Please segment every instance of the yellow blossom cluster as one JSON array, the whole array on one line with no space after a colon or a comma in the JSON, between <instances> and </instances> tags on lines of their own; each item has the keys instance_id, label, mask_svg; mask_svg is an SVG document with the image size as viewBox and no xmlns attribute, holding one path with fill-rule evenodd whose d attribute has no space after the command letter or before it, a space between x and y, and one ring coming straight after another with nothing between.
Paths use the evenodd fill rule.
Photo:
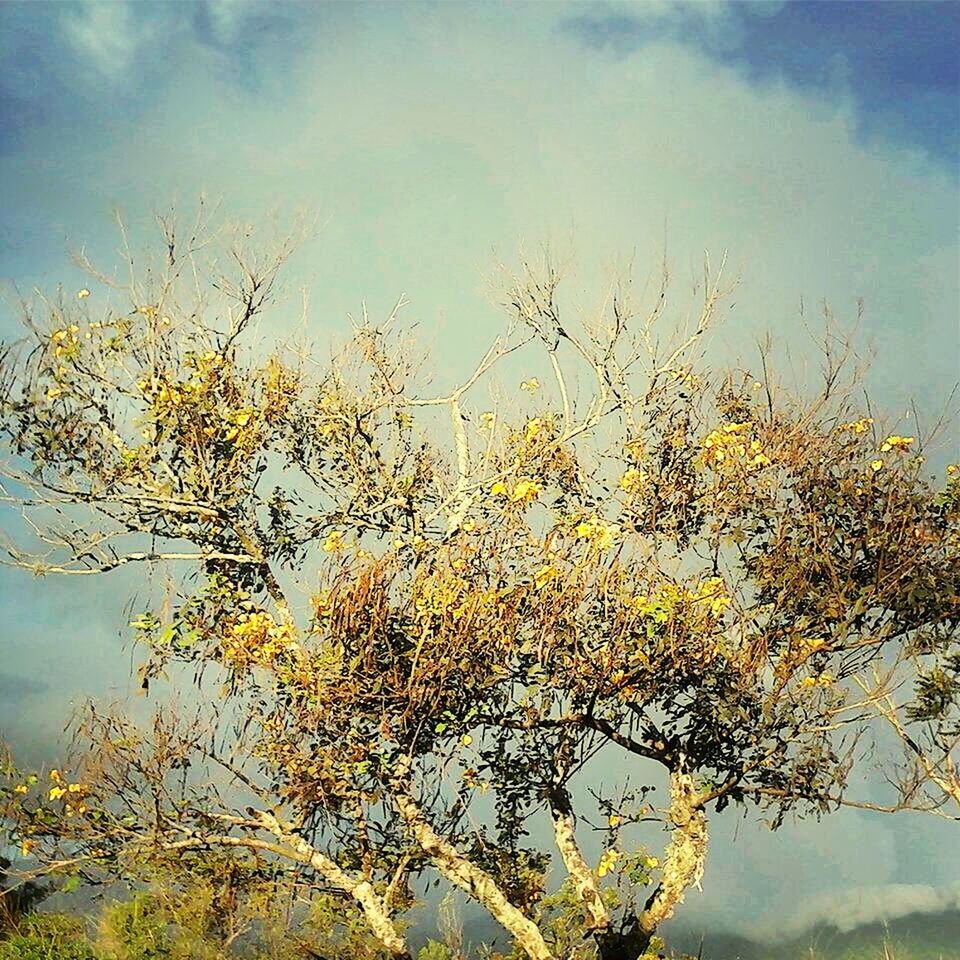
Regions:
<instances>
[{"instance_id":1,"label":"yellow blossom cluster","mask_svg":"<svg viewBox=\"0 0 960 960\"><path fill-rule=\"evenodd\" d=\"M598 878L602 878L615 869L617 861L622 857L621 852L613 848L607 848L601 856L597 869Z\"/></svg>"},{"instance_id":2,"label":"yellow blossom cluster","mask_svg":"<svg viewBox=\"0 0 960 960\"><path fill-rule=\"evenodd\" d=\"M70 817L76 814L84 814L88 809L84 801L88 791L81 783L71 783L66 781L58 770L54 769L48 774L53 785L49 790L48 798L51 802L66 798L64 807L66 815Z\"/></svg>"},{"instance_id":3,"label":"yellow blossom cluster","mask_svg":"<svg viewBox=\"0 0 960 960\"><path fill-rule=\"evenodd\" d=\"M524 429L524 439L528 442L536 438L537 435L541 432L543 425L543 421L539 418L534 418L526 422Z\"/></svg>"},{"instance_id":4,"label":"yellow blossom cluster","mask_svg":"<svg viewBox=\"0 0 960 960\"><path fill-rule=\"evenodd\" d=\"M705 578L701 580L696 590L687 593L691 602L705 605L713 618L719 618L731 606L732 602L722 578L714 576Z\"/></svg>"},{"instance_id":5,"label":"yellow blossom cluster","mask_svg":"<svg viewBox=\"0 0 960 960\"><path fill-rule=\"evenodd\" d=\"M65 362L73 359L77 356L80 346L80 340L77 335L80 329L77 324L71 324L66 327L55 330L51 333L50 339L55 357L58 361ZM62 366L58 372L64 372Z\"/></svg>"},{"instance_id":6,"label":"yellow blossom cluster","mask_svg":"<svg viewBox=\"0 0 960 960\"><path fill-rule=\"evenodd\" d=\"M622 490L630 494L638 492L646 483L649 478L647 472L639 468L631 467L625 471L618 481L618 487Z\"/></svg>"},{"instance_id":7,"label":"yellow blossom cluster","mask_svg":"<svg viewBox=\"0 0 960 960\"><path fill-rule=\"evenodd\" d=\"M333 530L327 534L322 544L323 551L329 553L338 553L344 548L344 535L341 531Z\"/></svg>"},{"instance_id":8,"label":"yellow blossom cluster","mask_svg":"<svg viewBox=\"0 0 960 960\"><path fill-rule=\"evenodd\" d=\"M725 424L709 433L703 441L703 455L706 463L718 470L736 465L758 468L767 465L771 462L764 453L760 440L750 437L754 426L749 422L735 422Z\"/></svg>"},{"instance_id":9,"label":"yellow blossom cluster","mask_svg":"<svg viewBox=\"0 0 960 960\"><path fill-rule=\"evenodd\" d=\"M228 443L237 443L241 437L244 428L248 426L253 418L254 410L248 407L235 411L227 417L227 423L231 424L229 425L223 435L224 441ZM210 437L216 432L215 428L207 427L204 432Z\"/></svg>"},{"instance_id":10,"label":"yellow blossom cluster","mask_svg":"<svg viewBox=\"0 0 960 960\"><path fill-rule=\"evenodd\" d=\"M419 578L414 587L413 596L413 605L418 617L428 619L450 617L454 620L459 620L469 612L478 615L490 610L504 593L495 589L476 589L468 579L456 573L437 572Z\"/></svg>"},{"instance_id":11,"label":"yellow blossom cluster","mask_svg":"<svg viewBox=\"0 0 960 960\"><path fill-rule=\"evenodd\" d=\"M599 517L589 517L577 523L573 531L577 538L587 541L591 548L601 551L610 549L615 543L621 532L620 527L614 523L608 523Z\"/></svg>"},{"instance_id":12,"label":"yellow blossom cluster","mask_svg":"<svg viewBox=\"0 0 960 960\"><path fill-rule=\"evenodd\" d=\"M221 642L224 659L241 669L254 665L265 666L271 664L281 654L295 648L295 642L289 626L277 623L267 611L255 611L240 617L227 632Z\"/></svg>"},{"instance_id":13,"label":"yellow blossom cluster","mask_svg":"<svg viewBox=\"0 0 960 960\"><path fill-rule=\"evenodd\" d=\"M534 445L537 440L541 442L548 438L553 432L554 422L552 417L546 415L528 419L523 425L509 431L507 438L509 443L521 446L528 445ZM484 429L493 425L493 415L484 414L480 421Z\"/></svg>"},{"instance_id":14,"label":"yellow blossom cluster","mask_svg":"<svg viewBox=\"0 0 960 960\"><path fill-rule=\"evenodd\" d=\"M835 682L835 678L830 673L822 673L816 676L807 676L801 682L801 687L806 688L812 688L817 687L824 688L828 688Z\"/></svg>"},{"instance_id":15,"label":"yellow blossom cluster","mask_svg":"<svg viewBox=\"0 0 960 960\"><path fill-rule=\"evenodd\" d=\"M915 439L914 437L909 437L897 435L891 435L886 438L881 445L880 452L887 452L892 450L904 452L909 450Z\"/></svg>"},{"instance_id":16,"label":"yellow blossom cluster","mask_svg":"<svg viewBox=\"0 0 960 960\"><path fill-rule=\"evenodd\" d=\"M646 451L646 441L641 437L636 437L624 443L624 448L628 455L634 462L638 462L644 455Z\"/></svg>"},{"instance_id":17,"label":"yellow blossom cluster","mask_svg":"<svg viewBox=\"0 0 960 960\"><path fill-rule=\"evenodd\" d=\"M540 567L534 574L534 585L537 590L542 590L550 584L560 581L563 575L560 569L553 563L548 562Z\"/></svg>"},{"instance_id":18,"label":"yellow blossom cluster","mask_svg":"<svg viewBox=\"0 0 960 960\"><path fill-rule=\"evenodd\" d=\"M628 604L642 615L658 619L669 618L675 610L681 607L693 608L704 612L714 620L719 619L732 604L732 600L721 577L707 577L702 580L692 589L668 582L661 585L649 595L640 595L629 598Z\"/></svg>"},{"instance_id":19,"label":"yellow blossom cluster","mask_svg":"<svg viewBox=\"0 0 960 960\"><path fill-rule=\"evenodd\" d=\"M503 480L494 481L490 489L491 495L505 497L510 503L529 503L536 499L542 490L542 483L538 478L520 477L511 487Z\"/></svg>"},{"instance_id":20,"label":"yellow blossom cluster","mask_svg":"<svg viewBox=\"0 0 960 960\"><path fill-rule=\"evenodd\" d=\"M194 354L187 357L186 361L186 365L195 370L198 375L203 378L210 378L225 365L225 361L223 357L220 353L211 350L200 354Z\"/></svg>"},{"instance_id":21,"label":"yellow blossom cluster","mask_svg":"<svg viewBox=\"0 0 960 960\"><path fill-rule=\"evenodd\" d=\"M179 409L202 415L202 435L238 446L248 439L256 423L256 410L252 405L224 410L218 402L216 388L226 363L222 355L214 351L187 356L185 364L193 372L189 380L175 380L163 372L138 380L136 386L150 404L153 415L158 422L177 418Z\"/></svg>"},{"instance_id":22,"label":"yellow blossom cluster","mask_svg":"<svg viewBox=\"0 0 960 960\"><path fill-rule=\"evenodd\" d=\"M861 435L869 431L874 422L873 418L868 417L845 423L841 425L840 429L849 431L857 435Z\"/></svg>"}]
</instances>

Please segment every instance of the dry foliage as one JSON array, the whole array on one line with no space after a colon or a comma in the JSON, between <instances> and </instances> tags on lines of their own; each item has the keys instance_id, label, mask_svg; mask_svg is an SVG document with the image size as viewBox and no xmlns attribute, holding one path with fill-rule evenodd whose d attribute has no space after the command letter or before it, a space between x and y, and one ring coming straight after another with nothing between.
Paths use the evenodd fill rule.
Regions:
<instances>
[{"instance_id":1,"label":"dry foliage","mask_svg":"<svg viewBox=\"0 0 960 960\"><path fill-rule=\"evenodd\" d=\"M922 436L884 435L857 402L856 358L831 334L822 341L820 386L791 392L777 386L766 349L754 369L711 369L703 363L704 338L729 291L708 263L688 320L672 327L667 272L649 310L636 307L628 278L615 285L598 314L577 323L560 313L560 275L550 262L526 263L506 284L507 327L460 385L431 394L402 324L403 301L383 323L364 316L327 363L302 345L266 353L255 332L286 251L261 260L233 251L232 272L220 273L202 222L185 238L163 221L163 260L147 271L130 255L131 280L114 291L129 304L96 308L108 278L96 273L88 290L25 308L27 340L8 348L2 367L5 500L18 508L41 550L8 546L10 561L36 573L90 575L132 564L167 570L172 592L131 623L145 650L143 683L196 676L190 716L161 710L151 730L92 709L83 725L75 767L5 789L23 853L94 878L170 852L238 848L290 867L359 910L385 954L409 957L401 917L414 879L440 876L486 908L531 960L559 958L543 909L546 886L567 879L581 937L563 956L637 960L704 870L710 815L730 804L767 807L776 825L790 809L826 811L841 801L864 704L850 681L908 638L952 634L958 622L957 487L938 492L923 476ZM634 823L661 821L667 838L659 856L626 847ZM581 785L590 760L624 772L585 806ZM544 813L553 820L556 853L529 843L528 823ZM592 815L606 847L596 866L581 851ZM493 377L518 374L516 390L492 405L484 392ZM661 808L648 795L655 764L670 784Z\"/></svg>"}]
</instances>

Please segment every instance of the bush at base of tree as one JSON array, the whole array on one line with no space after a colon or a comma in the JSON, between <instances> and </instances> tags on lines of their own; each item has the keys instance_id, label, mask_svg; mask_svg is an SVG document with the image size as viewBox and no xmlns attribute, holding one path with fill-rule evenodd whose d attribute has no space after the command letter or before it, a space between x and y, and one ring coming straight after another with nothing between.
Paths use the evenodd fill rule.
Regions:
<instances>
[{"instance_id":1,"label":"bush at base of tree","mask_svg":"<svg viewBox=\"0 0 960 960\"><path fill-rule=\"evenodd\" d=\"M56 914L33 914L21 919L16 931L11 931L5 939L0 940L0 960L100 960L86 936L85 925L82 919Z\"/></svg>"}]
</instances>

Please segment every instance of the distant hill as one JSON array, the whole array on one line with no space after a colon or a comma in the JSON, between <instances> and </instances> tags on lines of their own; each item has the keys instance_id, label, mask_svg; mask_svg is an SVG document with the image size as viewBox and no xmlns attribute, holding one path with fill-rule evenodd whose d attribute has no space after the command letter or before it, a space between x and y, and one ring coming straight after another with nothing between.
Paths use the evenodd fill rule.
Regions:
<instances>
[{"instance_id":1,"label":"distant hill","mask_svg":"<svg viewBox=\"0 0 960 960\"><path fill-rule=\"evenodd\" d=\"M820 926L798 938L777 944L761 943L733 935L707 933L703 935L703 960L884 960L884 945L888 945L890 960L960 960L960 911L952 910L937 914L914 914L884 923L871 923L847 932L841 932L830 926ZM700 946L700 935L675 930L670 936L670 944L674 949L690 951L695 957Z\"/></svg>"}]
</instances>

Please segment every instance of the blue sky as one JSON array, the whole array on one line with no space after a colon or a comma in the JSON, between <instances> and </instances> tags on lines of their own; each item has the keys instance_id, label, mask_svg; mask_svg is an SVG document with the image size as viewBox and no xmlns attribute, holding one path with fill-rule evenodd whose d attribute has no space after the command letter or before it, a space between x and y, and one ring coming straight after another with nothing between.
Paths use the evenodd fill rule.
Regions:
<instances>
[{"instance_id":1,"label":"blue sky","mask_svg":"<svg viewBox=\"0 0 960 960\"><path fill-rule=\"evenodd\" d=\"M84 244L99 262L116 262L111 209L118 204L139 236L153 211L175 202L188 212L201 191L222 199L226 214L266 224L304 210L318 217L318 233L292 260L277 326L299 311L301 286L309 291L309 321L318 337L340 330L363 298L376 313L406 293L442 367L454 368L485 345L501 319L483 278L499 260L547 240L577 255L570 299L590 307L613 258L635 255L641 280L657 264L665 241L680 292L708 249L743 276L735 310L715 346L727 355L750 354L756 337L767 329L804 364L798 306L828 300L842 322L864 301L863 341L877 347L870 388L894 420L916 399L922 412L938 410L959 374L958 187L960 3L735 3L352 4L231 2L157 3L0 3L0 277L24 287L80 283L67 251ZM960 847L953 831L931 822L890 823L850 812L815 830L791 826L775 837L728 817L719 824L705 894L692 907L713 915L784 910L825 889L896 883L942 885L960 880ZM0 570L0 609L8 628L0 641L0 733L48 748L68 716L71 698L128 693L129 649L122 648L123 601L138 584L117 574L107 582L33 582ZM14 329L12 310L0 315L4 336ZM831 877L823 878L824 857L835 850ZM795 866L788 881L781 876L785 857Z\"/></svg>"}]
</instances>

